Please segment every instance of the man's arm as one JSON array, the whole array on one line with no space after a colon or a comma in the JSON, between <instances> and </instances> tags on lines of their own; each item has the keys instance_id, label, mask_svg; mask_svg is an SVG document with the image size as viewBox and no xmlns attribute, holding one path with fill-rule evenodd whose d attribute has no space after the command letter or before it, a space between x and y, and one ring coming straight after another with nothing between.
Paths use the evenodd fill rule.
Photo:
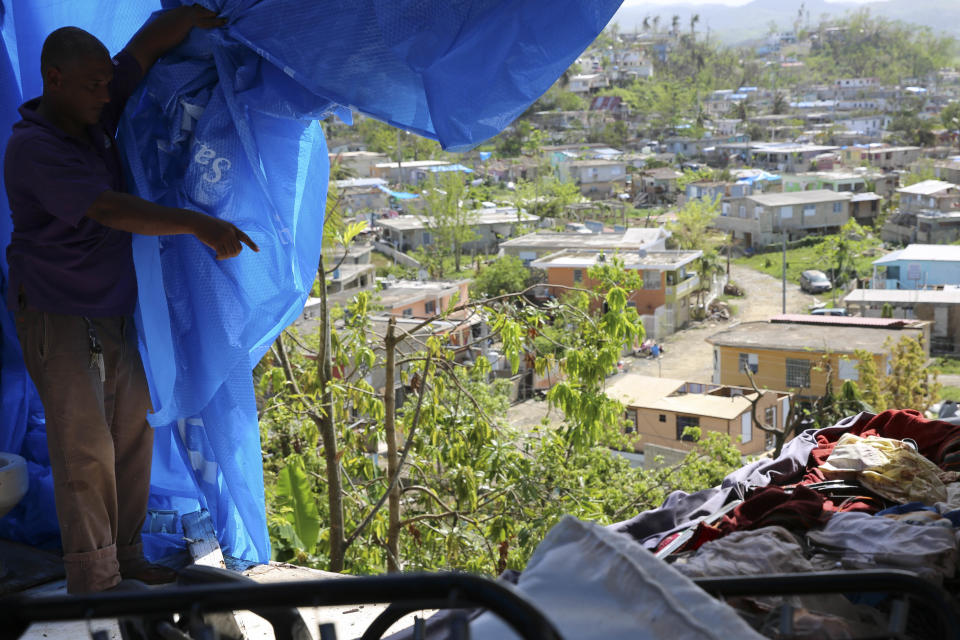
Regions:
<instances>
[{"instance_id":1,"label":"man's arm","mask_svg":"<svg viewBox=\"0 0 960 640\"><path fill-rule=\"evenodd\" d=\"M105 226L119 230L151 236L185 234L192 234L217 253L217 259L231 258L239 254L245 244L254 251L259 251L258 246L242 231L231 223L191 210L161 206L129 194L113 191L104 191L94 202L86 212L86 216Z\"/></svg>"},{"instance_id":2,"label":"man's arm","mask_svg":"<svg viewBox=\"0 0 960 640\"><path fill-rule=\"evenodd\" d=\"M137 60L144 74L146 74L158 58L184 40L193 27L209 29L225 25L227 19L218 17L217 13L195 4L190 6L182 6L166 11L140 29L124 48Z\"/></svg>"}]
</instances>

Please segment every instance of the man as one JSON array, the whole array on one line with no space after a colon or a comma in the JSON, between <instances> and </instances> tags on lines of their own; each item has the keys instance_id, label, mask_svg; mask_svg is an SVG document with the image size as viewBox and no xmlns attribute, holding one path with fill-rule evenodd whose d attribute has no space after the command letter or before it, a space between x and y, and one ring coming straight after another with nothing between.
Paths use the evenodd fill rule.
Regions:
<instances>
[{"instance_id":1,"label":"man","mask_svg":"<svg viewBox=\"0 0 960 640\"><path fill-rule=\"evenodd\" d=\"M44 403L48 443L69 593L88 593L114 588L125 578L156 584L174 580L175 572L144 560L140 534L146 516L153 434L145 418L151 404L131 318L136 303L137 289L131 250L131 232L148 235L192 234L223 259L238 255L245 244L256 252L259 248L235 225L197 212L160 206L126 193L114 134L127 99L159 56L183 40L194 27L215 28L225 23L213 13L196 5L169 10L144 26L114 59L91 34L72 26L57 30L46 39L41 54L43 96L25 103L5 153L4 174L14 228L7 254L10 270L8 306L16 312L17 329L27 368Z\"/></svg>"}]
</instances>

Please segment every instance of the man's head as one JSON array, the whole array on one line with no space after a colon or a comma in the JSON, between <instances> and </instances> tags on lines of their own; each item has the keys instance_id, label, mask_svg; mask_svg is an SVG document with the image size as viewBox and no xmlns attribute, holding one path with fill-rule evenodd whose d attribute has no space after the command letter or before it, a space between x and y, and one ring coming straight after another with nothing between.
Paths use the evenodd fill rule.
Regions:
<instances>
[{"instance_id":1,"label":"man's head","mask_svg":"<svg viewBox=\"0 0 960 640\"><path fill-rule=\"evenodd\" d=\"M113 75L113 67L108 50L99 40L87 32L76 27L63 27L50 34L45 41L41 53L41 69L44 87L44 103L63 117L82 124L93 124L98 121L103 108L109 101L108 85Z\"/></svg>"}]
</instances>

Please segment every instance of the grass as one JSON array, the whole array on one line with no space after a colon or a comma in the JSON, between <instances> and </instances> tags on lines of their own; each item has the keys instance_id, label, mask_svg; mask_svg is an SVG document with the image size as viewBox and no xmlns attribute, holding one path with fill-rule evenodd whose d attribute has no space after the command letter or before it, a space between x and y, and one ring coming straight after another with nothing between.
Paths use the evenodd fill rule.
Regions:
<instances>
[{"instance_id":1,"label":"grass","mask_svg":"<svg viewBox=\"0 0 960 640\"><path fill-rule=\"evenodd\" d=\"M956 375L960 375L960 359L956 358L942 357L937 357L931 368L936 370L941 374Z\"/></svg>"},{"instance_id":2,"label":"grass","mask_svg":"<svg viewBox=\"0 0 960 640\"><path fill-rule=\"evenodd\" d=\"M821 250L822 242L816 244L788 249L786 258L787 264L787 279L798 285L800 273L808 269L817 269L829 274L828 268L825 267ZM775 251L746 257L736 258L734 262L768 274L779 279L782 273L782 252ZM859 273L868 274L872 272L872 262L879 257L879 253L875 255L867 255L859 257L855 260L856 267Z\"/></svg>"},{"instance_id":3,"label":"grass","mask_svg":"<svg viewBox=\"0 0 960 640\"><path fill-rule=\"evenodd\" d=\"M956 402L960 402L960 387L948 386L944 386L941 390L940 396L940 400L952 400Z\"/></svg>"}]
</instances>

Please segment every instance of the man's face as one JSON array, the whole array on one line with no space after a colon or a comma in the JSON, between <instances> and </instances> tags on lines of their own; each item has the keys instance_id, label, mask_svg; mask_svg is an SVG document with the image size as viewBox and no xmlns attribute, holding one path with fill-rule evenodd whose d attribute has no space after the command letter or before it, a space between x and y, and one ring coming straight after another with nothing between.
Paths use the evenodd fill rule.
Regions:
<instances>
[{"instance_id":1,"label":"man's face","mask_svg":"<svg viewBox=\"0 0 960 640\"><path fill-rule=\"evenodd\" d=\"M59 102L66 115L78 122L89 125L99 121L103 108L110 100L108 86L113 76L113 63L105 52L101 54L89 54L56 70L53 87Z\"/></svg>"}]
</instances>

